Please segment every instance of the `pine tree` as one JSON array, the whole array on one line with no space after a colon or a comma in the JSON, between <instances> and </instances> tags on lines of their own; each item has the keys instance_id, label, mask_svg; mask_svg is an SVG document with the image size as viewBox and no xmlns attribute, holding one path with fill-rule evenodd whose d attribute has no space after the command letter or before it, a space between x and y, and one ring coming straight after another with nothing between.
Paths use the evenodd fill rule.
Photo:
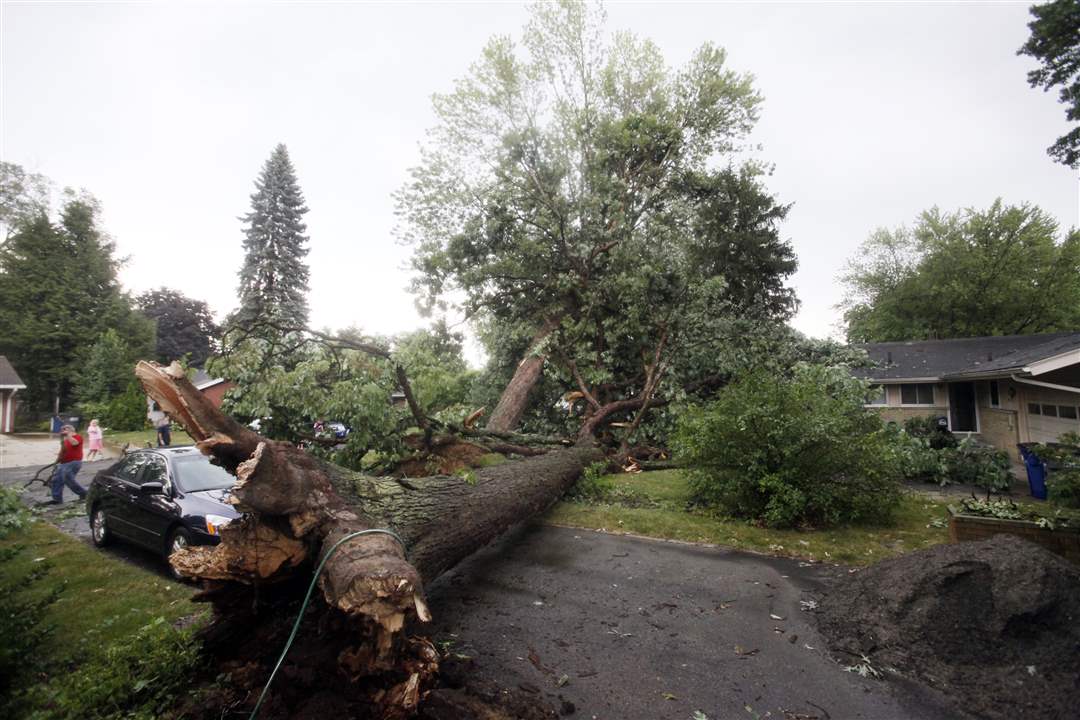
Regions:
<instances>
[{"instance_id":1,"label":"pine tree","mask_svg":"<svg viewBox=\"0 0 1080 720\"><path fill-rule=\"evenodd\" d=\"M268 322L287 327L306 327L308 316L307 298L309 271L304 259L309 250L302 216L308 211L285 146L279 143L265 164L256 183L256 191L251 197L252 209L243 219L246 224L244 246L246 257L240 273L239 297L240 307L231 319L233 324L249 327Z\"/></svg>"}]
</instances>

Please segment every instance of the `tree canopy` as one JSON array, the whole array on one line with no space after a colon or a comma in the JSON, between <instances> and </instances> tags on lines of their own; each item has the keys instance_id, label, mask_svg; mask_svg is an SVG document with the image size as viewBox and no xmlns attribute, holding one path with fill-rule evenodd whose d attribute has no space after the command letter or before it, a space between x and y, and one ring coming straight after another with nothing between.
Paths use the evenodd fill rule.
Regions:
<instances>
[{"instance_id":1,"label":"tree canopy","mask_svg":"<svg viewBox=\"0 0 1080 720\"><path fill-rule=\"evenodd\" d=\"M1066 106L1066 118L1075 126L1048 148L1048 153L1057 161L1074 168L1080 167L1080 3L1075 0L1056 0L1048 3L1032 6L1029 11L1034 18L1028 25L1032 35L1017 54L1028 55L1041 62L1042 67L1027 73L1030 87L1040 87L1047 91L1059 85L1059 101Z\"/></svg>"},{"instance_id":2,"label":"tree canopy","mask_svg":"<svg viewBox=\"0 0 1080 720\"><path fill-rule=\"evenodd\" d=\"M63 206L58 224L51 222L43 209L20 223L0 252L0 354L8 355L27 385L26 398L32 406L45 407L51 397L66 403L71 397L73 385L86 352L109 327L115 330L136 355L147 356L152 353L153 331L150 322L134 311L129 297L121 290L117 277L120 262L114 257L114 245L98 228L96 203L72 194Z\"/></svg>"},{"instance_id":3,"label":"tree canopy","mask_svg":"<svg viewBox=\"0 0 1080 720\"><path fill-rule=\"evenodd\" d=\"M0 160L0 225L3 229L0 244L9 239L21 223L33 220L36 215L48 211L52 184L45 176L28 172L18 164Z\"/></svg>"},{"instance_id":4,"label":"tree canopy","mask_svg":"<svg viewBox=\"0 0 1080 720\"><path fill-rule=\"evenodd\" d=\"M177 359L186 358L189 364L201 368L217 345L219 332L207 303L190 298L178 291L164 287L141 294L137 299L138 306L144 315L156 323L156 358L165 364Z\"/></svg>"},{"instance_id":5,"label":"tree canopy","mask_svg":"<svg viewBox=\"0 0 1080 720\"><path fill-rule=\"evenodd\" d=\"M999 200L984 211L969 209L947 214L936 208L922 214L913 228L875 231L863 244L841 279L847 293L843 306L849 342L870 342L1038 333L1080 329L1080 232L1073 230L1058 239L1058 223L1044 211L1032 205L1006 206Z\"/></svg>"},{"instance_id":6,"label":"tree canopy","mask_svg":"<svg viewBox=\"0 0 1080 720\"><path fill-rule=\"evenodd\" d=\"M761 101L748 76L728 69L724 50L706 43L681 70L669 69L655 44L624 32L605 40L602 10L590 3L536 3L521 47L506 37L494 37L454 92L434 97L437 124L410 181L397 195L403 238L414 245L415 289L427 308L457 297L470 317L486 317L518 334L544 336L542 353L565 387L580 392L595 420L646 405L681 354L712 339L716 317L742 311L770 320L787 318L796 306L793 292L783 282L797 267L791 246L779 237L778 226L788 210L762 188L762 166L740 161L737 150L755 122Z\"/></svg>"},{"instance_id":7,"label":"tree canopy","mask_svg":"<svg viewBox=\"0 0 1080 720\"><path fill-rule=\"evenodd\" d=\"M285 146L278 144L264 165L256 182L256 192L251 195L251 210L243 219L247 226L244 240L245 260L239 274L240 280L238 291L240 306L231 320L242 325L265 322L304 327L308 318L307 298L309 271L304 259L309 251L305 225L301 219L307 211L294 169Z\"/></svg>"}]
</instances>

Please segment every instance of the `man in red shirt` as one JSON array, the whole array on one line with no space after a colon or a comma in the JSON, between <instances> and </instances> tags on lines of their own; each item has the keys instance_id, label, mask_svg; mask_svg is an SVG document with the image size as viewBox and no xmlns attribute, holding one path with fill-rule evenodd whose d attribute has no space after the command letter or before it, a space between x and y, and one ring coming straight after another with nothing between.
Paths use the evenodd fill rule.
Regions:
<instances>
[{"instance_id":1,"label":"man in red shirt","mask_svg":"<svg viewBox=\"0 0 1080 720\"><path fill-rule=\"evenodd\" d=\"M80 499L84 498L87 491L75 479L82 465L83 453L83 440L72 425L64 425L61 429L61 447L57 457L57 466L53 474L51 487L52 499L45 504L60 504L63 500L63 489L65 485L78 495Z\"/></svg>"}]
</instances>

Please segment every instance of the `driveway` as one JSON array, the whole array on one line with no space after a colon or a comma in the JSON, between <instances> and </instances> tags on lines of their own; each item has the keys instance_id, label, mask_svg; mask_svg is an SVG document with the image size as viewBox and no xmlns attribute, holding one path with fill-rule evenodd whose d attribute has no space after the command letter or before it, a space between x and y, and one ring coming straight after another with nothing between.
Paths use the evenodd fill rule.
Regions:
<instances>
[{"instance_id":1,"label":"driveway","mask_svg":"<svg viewBox=\"0 0 1080 720\"><path fill-rule=\"evenodd\" d=\"M605 719L691 720L697 710L711 720L734 718L920 720L955 718L928 690L894 676L885 681L864 679L832 660L801 601L811 599L845 569L722 549L611 535L584 530L533 524L478 553L427 588L434 619L431 636L454 651L475 659L475 671L483 680L542 697L557 708L565 701L576 707L575 717Z\"/></svg>"},{"instance_id":2,"label":"driveway","mask_svg":"<svg viewBox=\"0 0 1080 720\"><path fill-rule=\"evenodd\" d=\"M15 435L0 434L0 471L30 466L40 467L52 463L56 458L59 447L59 440L58 436L45 433L27 433ZM105 458L115 458L119 456L118 452L106 445L102 453Z\"/></svg>"}]
</instances>

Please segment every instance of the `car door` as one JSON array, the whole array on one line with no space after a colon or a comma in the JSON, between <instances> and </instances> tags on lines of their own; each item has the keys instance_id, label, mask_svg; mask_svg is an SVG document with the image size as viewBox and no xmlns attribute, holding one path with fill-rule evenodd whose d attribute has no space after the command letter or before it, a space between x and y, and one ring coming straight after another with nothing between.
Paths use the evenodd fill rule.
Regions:
<instances>
[{"instance_id":1,"label":"car door","mask_svg":"<svg viewBox=\"0 0 1080 720\"><path fill-rule=\"evenodd\" d=\"M138 542L155 551L162 551L165 545L167 532L179 515L172 488L165 458L158 454L148 453L150 457L142 467L133 501L132 515L133 521L138 527L139 538ZM158 493L143 493L140 488L147 483L161 483L163 490Z\"/></svg>"},{"instance_id":2,"label":"car door","mask_svg":"<svg viewBox=\"0 0 1080 720\"><path fill-rule=\"evenodd\" d=\"M149 453L137 452L131 454L104 474L101 481L103 492L101 501L106 514L109 529L118 536L131 541L142 542L138 523L134 521L133 500L137 493L139 476L143 467L149 459Z\"/></svg>"}]
</instances>

